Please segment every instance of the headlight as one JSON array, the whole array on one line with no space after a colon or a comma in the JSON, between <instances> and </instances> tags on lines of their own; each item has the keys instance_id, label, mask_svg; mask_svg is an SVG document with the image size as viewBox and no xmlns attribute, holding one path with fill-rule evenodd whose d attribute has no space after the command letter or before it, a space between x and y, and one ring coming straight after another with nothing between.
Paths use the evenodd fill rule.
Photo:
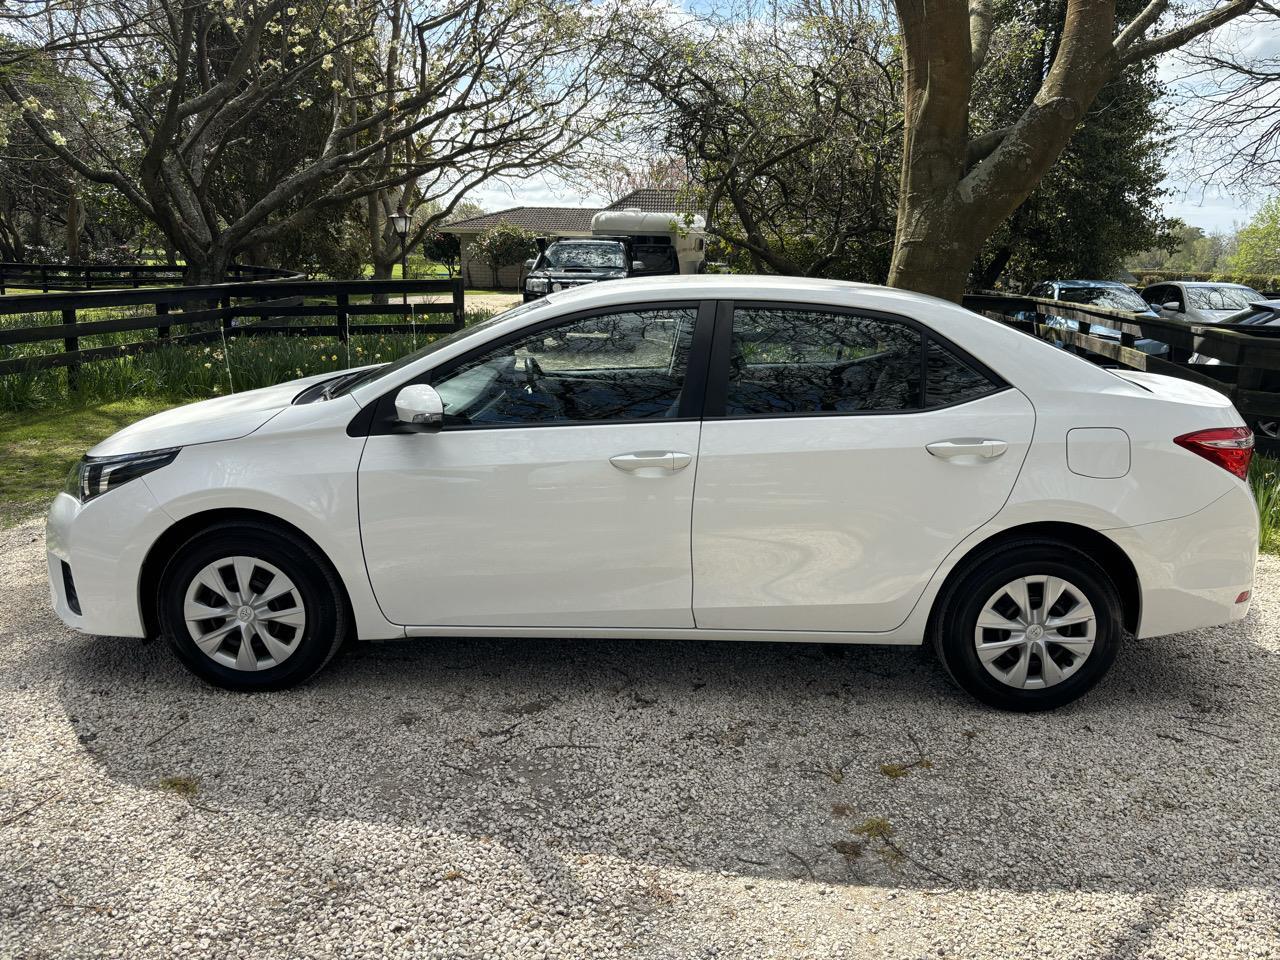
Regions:
<instances>
[{"instance_id":1,"label":"headlight","mask_svg":"<svg viewBox=\"0 0 1280 960\"><path fill-rule=\"evenodd\" d=\"M533 293L546 293L548 290L548 281L546 278L532 277L526 280L525 286L527 291Z\"/></svg>"},{"instance_id":2,"label":"headlight","mask_svg":"<svg viewBox=\"0 0 1280 960\"><path fill-rule=\"evenodd\" d=\"M85 503L131 480L154 471L171 463L179 453L180 447L132 454L107 457L84 457L68 476L66 492Z\"/></svg>"}]
</instances>

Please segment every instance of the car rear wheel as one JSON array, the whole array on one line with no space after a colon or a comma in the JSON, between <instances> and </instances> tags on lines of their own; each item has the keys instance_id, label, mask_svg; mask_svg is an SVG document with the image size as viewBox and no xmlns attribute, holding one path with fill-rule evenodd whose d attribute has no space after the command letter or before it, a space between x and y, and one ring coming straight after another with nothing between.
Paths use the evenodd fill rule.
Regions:
<instances>
[{"instance_id":1,"label":"car rear wheel","mask_svg":"<svg viewBox=\"0 0 1280 960\"><path fill-rule=\"evenodd\" d=\"M159 582L158 609L162 631L183 663L204 680L227 689L249 690L280 689L302 682L322 668L337 651L350 627L344 592L335 572L313 546L285 530L265 524L237 522L206 529L178 549Z\"/></svg>"},{"instance_id":2,"label":"car rear wheel","mask_svg":"<svg viewBox=\"0 0 1280 960\"><path fill-rule=\"evenodd\" d=\"M1025 711L1052 709L1079 698L1101 679L1114 661L1123 630L1122 607L1118 591L1105 570L1084 553L1065 544L1046 541L1025 541L1005 545L978 561L946 588L933 624L933 642L940 659L956 683L984 703L1002 709Z\"/></svg>"}]
</instances>

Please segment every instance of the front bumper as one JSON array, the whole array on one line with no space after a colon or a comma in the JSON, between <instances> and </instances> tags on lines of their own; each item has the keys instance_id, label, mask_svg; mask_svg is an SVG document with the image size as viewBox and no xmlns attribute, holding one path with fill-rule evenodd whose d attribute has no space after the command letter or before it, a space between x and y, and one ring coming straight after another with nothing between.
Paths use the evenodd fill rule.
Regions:
<instances>
[{"instance_id":1,"label":"front bumper","mask_svg":"<svg viewBox=\"0 0 1280 960\"><path fill-rule=\"evenodd\" d=\"M1102 532L1123 549L1135 566L1141 588L1141 616L1137 637L1148 638L1242 620L1249 610L1254 580L1258 541L1258 514L1252 494L1246 485L1239 484L1211 504L1190 516ZM1241 603L1236 600L1247 591L1251 596Z\"/></svg>"},{"instance_id":2,"label":"front bumper","mask_svg":"<svg viewBox=\"0 0 1280 960\"><path fill-rule=\"evenodd\" d=\"M141 477L84 504L64 492L58 495L51 506L46 525L46 547L51 600L55 612L70 628L86 633L111 636L140 637L145 635L139 593L141 567L149 549L171 522ZM74 597L69 597L69 583L74 585Z\"/></svg>"}]
</instances>

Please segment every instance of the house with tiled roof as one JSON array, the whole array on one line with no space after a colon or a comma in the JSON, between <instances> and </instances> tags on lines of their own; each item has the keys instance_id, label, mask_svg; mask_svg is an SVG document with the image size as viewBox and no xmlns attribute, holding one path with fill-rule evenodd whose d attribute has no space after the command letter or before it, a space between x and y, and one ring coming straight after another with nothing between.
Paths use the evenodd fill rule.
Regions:
<instances>
[{"instance_id":1,"label":"house with tiled roof","mask_svg":"<svg viewBox=\"0 0 1280 960\"><path fill-rule=\"evenodd\" d=\"M605 207L559 207L519 206L458 221L440 228L442 232L459 236L461 274L468 287L489 287L493 279L492 269L486 263L470 255L469 246L478 235L495 226L505 224L521 227L546 238L579 237L591 236L591 218L604 210L621 210L636 209L646 212L681 214L685 213L702 214L693 204L680 198L677 190L654 188L643 188L631 192ZM524 267L523 263L504 266L498 272L499 287L519 289L523 278Z\"/></svg>"}]
</instances>

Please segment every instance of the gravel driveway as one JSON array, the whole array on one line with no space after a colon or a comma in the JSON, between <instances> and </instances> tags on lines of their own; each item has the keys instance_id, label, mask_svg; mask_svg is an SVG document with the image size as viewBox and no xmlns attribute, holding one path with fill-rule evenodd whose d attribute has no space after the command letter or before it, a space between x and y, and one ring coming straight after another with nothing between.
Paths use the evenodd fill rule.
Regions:
<instances>
[{"instance_id":1,"label":"gravel driveway","mask_svg":"<svg viewBox=\"0 0 1280 960\"><path fill-rule=\"evenodd\" d=\"M1280 957L1280 748L1280 562L1263 561L1255 610L1242 625L1127 645L1108 680L1083 702L1048 716L1001 715L975 705L947 685L939 667L915 650L668 642L421 641L357 646L308 688L274 695L230 695L197 684L156 643L88 638L66 632L47 609L41 525L0 530L0 957L573 957L749 958Z\"/></svg>"}]
</instances>

